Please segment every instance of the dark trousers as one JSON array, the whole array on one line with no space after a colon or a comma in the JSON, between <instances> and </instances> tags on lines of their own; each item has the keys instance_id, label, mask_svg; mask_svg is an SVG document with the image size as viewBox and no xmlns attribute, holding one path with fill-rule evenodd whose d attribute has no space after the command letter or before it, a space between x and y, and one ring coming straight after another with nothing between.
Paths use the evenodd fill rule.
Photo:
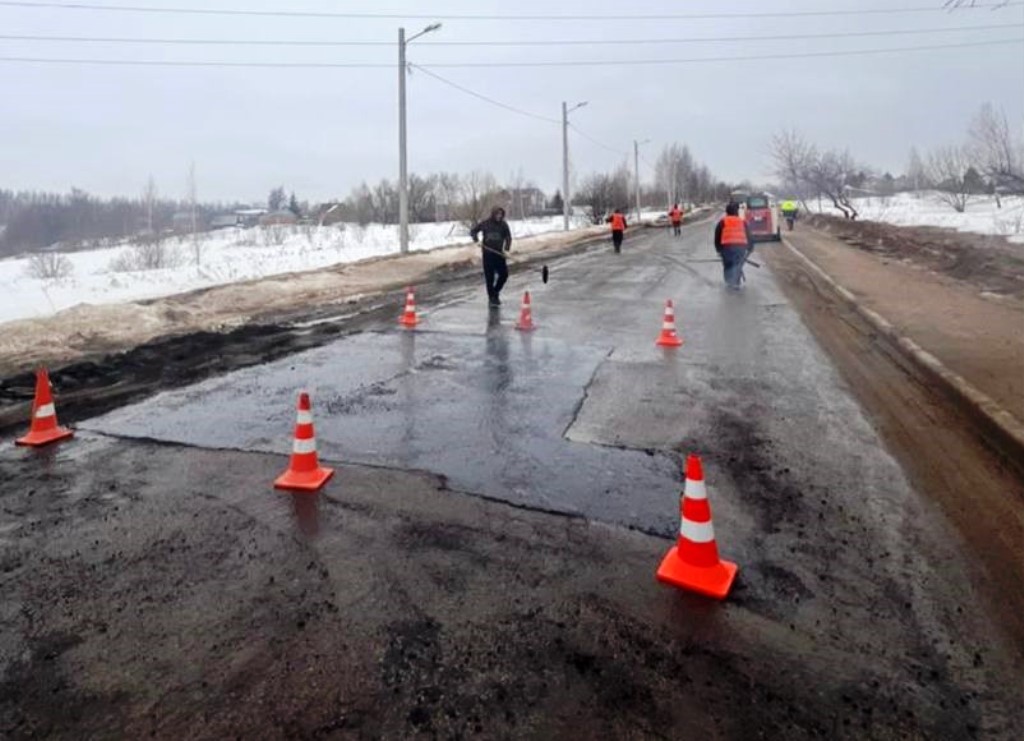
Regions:
<instances>
[{"instance_id":1,"label":"dark trousers","mask_svg":"<svg viewBox=\"0 0 1024 741\"><path fill-rule=\"evenodd\" d=\"M614 249L616 253L620 252L624 237L624 232L620 230L612 230L612 238Z\"/></svg>"},{"instance_id":2,"label":"dark trousers","mask_svg":"<svg viewBox=\"0 0 1024 741\"><path fill-rule=\"evenodd\" d=\"M675 236L681 236L681 222L673 222L672 226L673 228L673 232Z\"/></svg>"},{"instance_id":3,"label":"dark trousers","mask_svg":"<svg viewBox=\"0 0 1024 741\"><path fill-rule=\"evenodd\" d=\"M483 268L488 295L490 299L498 298L500 292L508 279L508 271L507 262L505 258L487 250L483 250Z\"/></svg>"}]
</instances>

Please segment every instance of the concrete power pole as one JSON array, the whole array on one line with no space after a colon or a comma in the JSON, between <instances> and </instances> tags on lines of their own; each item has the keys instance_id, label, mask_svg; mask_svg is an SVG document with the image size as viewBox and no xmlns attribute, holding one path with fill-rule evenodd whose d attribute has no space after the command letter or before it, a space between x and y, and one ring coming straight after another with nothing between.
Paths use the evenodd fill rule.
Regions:
<instances>
[{"instance_id":1,"label":"concrete power pole","mask_svg":"<svg viewBox=\"0 0 1024 741\"><path fill-rule=\"evenodd\" d=\"M405 28L398 28L399 59L398 63L399 85L399 228L400 252L405 255L409 250L407 158L406 89L406 49Z\"/></svg>"},{"instance_id":2,"label":"concrete power pole","mask_svg":"<svg viewBox=\"0 0 1024 741\"><path fill-rule=\"evenodd\" d=\"M568 232L569 228L570 201L569 186L569 165L568 142L568 113L567 104L564 100L562 103L562 128L563 152L563 230Z\"/></svg>"},{"instance_id":3,"label":"concrete power pole","mask_svg":"<svg viewBox=\"0 0 1024 741\"><path fill-rule=\"evenodd\" d=\"M641 219L641 205L640 182L639 159L639 142L634 139L635 180L636 178L635 189L637 219L637 223L639 224Z\"/></svg>"}]
</instances>

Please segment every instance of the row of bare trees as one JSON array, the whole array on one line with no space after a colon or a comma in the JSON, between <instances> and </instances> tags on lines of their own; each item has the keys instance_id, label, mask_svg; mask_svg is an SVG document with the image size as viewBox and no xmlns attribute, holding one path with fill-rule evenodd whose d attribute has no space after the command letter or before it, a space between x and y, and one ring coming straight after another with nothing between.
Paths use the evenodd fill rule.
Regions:
<instances>
[{"instance_id":1,"label":"row of bare trees","mask_svg":"<svg viewBox=\"0 0 1024 741\"><path fill-rule=\"evenodd\" d=\"M458 221L468 224L475 223L487 216L495 205L503 206L510 217L523 219L546 209L561 209L560 193L549 201L520 170L511 174L505 184L500 184L493 174L476 170L465 174L446 172L425 175L410 174L408 185L409 219L412 224L439 221ZM397 223L399 206L398 186L394 181L383 179L374 185L362 184L354 189L347 198L333 208L325 223L344 221L360 223Z\"/></svg>"},{"instance_id":2,"label":"row of bare trees","mask_svg":"<svg viewBox=\"0 0 1024 741\"><path fill-rule=\"evenodd\" d=\"M981 107L970 125L966 142L936 148L923 156L912 146L903 185L915 191L934 189L943 201L959 212L963 212L972 197L985 193L996 194L997 202L1001 193L1024 193L1024 137L1014 133L1005 113L986 103ZM857 213L853 196L862 193L872 176L870 170L859 162L846 150L820 150L797 130L787 130L777 134L771 139L770 150L778 180L787 193L796 196L806 209L806 199L825 197L845 218L856 219ZM884 178L894 180L888 173Z\"/></svg>"}]
</instances>

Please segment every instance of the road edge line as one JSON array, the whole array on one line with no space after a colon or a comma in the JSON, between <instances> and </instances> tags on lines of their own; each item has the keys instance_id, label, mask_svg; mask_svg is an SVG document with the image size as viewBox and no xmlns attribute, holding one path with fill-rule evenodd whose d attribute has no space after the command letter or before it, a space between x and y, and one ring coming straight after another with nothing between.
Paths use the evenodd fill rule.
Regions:
<instances>
[{"instance_id":1,"label":"road edge line","mask_svg":"<svg viewBox=\"0 0 1024 741\"><path fill-rule=\"evenodd\" d=\"M1024 424L997 402L947 366L940 360L909 337L901 334L891 322L877 312L862 305L853 293L840 284L815 262L787 240L783 238L782 243L838 294L847 303L872 326L894 343L896 347L920 369L938 381L985 421L991 432L996 434L997 440L989 439L1019 472L1024 473Z\"/></svg>"}]
</instances>

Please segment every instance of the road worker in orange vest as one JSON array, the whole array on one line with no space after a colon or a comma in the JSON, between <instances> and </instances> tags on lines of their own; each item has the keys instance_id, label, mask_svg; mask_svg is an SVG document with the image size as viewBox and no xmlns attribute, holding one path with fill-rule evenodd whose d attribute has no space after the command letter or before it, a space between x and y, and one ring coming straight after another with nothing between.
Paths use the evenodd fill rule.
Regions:
<instances>
[{"instance_id":1,"label":"road worker in orange vest","mask_svg":"<svg viewBox=\"0 0 1024 741\"><path fill-rule=\"evenodd\" d=\"M668 213L672 226L674 235L679 237L681 234L681 225L683 218L683 212L678 203L673 205L672 209Z\"/></svg>"},{"instance_id":2,"label":"road worker in orange vest","mask_svg":"<svg viewBox=\"0 0 1024 741\"><path fill-rule=\"evenodd\" d=\"M611 226L612 239L615 253L620 253L624 237L624 233L628 226L625 216L619 208L616 208L612 214L606 220Z\"/></svg>"},{"instance_id":3,"label":"road worker in orange vest","mask_svg":"<svg viewBox=\"0 0 1024 741\"><path fill-rule=\"evenodd\" d=\"M740 290L743 279L743 266L747 258L754 248L754 243L745 220L739 216L739 204L731 201L726 208L726 215L718 222L715 232L715 247L723 263L725 284L731 289Z\"/></svg>"}]
</instances>

